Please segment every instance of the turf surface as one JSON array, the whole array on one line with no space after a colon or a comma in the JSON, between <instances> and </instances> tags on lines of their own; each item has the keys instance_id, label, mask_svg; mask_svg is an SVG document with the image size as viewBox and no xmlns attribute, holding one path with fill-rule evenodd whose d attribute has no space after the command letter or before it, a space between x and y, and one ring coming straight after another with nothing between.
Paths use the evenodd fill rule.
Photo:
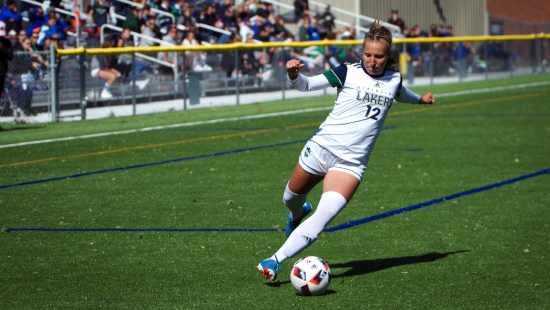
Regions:
<instances>
[{"instance_id":1,"label":"turf surface","mask_svg":"<svg viewBox=\"0 0 550 310\"><path fill-rule=\"evenodd\" d=\"M267 284L254 268L261 259L271 255L284 242L285 208L281 201L282 192L304 143L328 114L333 96L243 106L81 122L15 126L2 124L6 131L0 132L0 145L215 119L321 107L328 110L239 121L233 121L0 149L0 271L3 276L0 292L0 309L82 308L145 309L256 309L260 308L427 309L546 309L550 295L549 232L550 178L550 118L549 85L514 89L513 85L548 81L549 75L417 88L417 93L431 89L438 99L433 107L394 104L372 157L362 185L347 208L328 227L337 228L346 223L542 171L540 175L326 234L301 254L321 256L332 268L333 279L327 294L317 297L300 297L293 292L288 275L294 258L285 262L278 282ZM513 88L454 96L437 94L507 86ZM321 194L319 186L308 198L315 206Z\"/></svg>"}]
</instances>

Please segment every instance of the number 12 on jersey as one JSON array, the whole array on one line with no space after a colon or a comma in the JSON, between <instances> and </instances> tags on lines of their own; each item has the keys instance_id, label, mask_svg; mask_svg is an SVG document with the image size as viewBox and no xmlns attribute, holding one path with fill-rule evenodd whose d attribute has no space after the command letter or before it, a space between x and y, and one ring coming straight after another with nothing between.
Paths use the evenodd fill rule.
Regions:
<instances>
[{"instance_id":1,"label":"number 12 on jersey","mask_svg":"<svg viewBox=\"0 0 550 310\"><path fill-rule=\"evenodd\" d=\"M372 107L371 105L367 105L367 111L365 115L365 116L367 119L371 118L375 120L378 120L378 116L381 112L382 111L378 108L377 107L373 108ZM372 111L372 116L371 114Z\"/></svg>"}]
</instances>

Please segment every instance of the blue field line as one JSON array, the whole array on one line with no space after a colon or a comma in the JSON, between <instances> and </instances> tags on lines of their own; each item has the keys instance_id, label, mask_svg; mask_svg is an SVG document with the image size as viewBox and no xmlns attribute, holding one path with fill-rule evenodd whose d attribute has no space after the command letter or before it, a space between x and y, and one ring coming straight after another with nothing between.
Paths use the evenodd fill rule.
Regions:
<instances>
[{"instance_id":1,"label":"blue field line","mask_svg":"<svg viewBox=\"0 0 550 310\"><path fill-rule=\"evenodd\" d=\"M485 114L425 114L403 115L394 115L390 118L468 118L481 117L485 118L504 117L537 117L550 116L550 113L538 113L540 114L533 113L525 114L518 113L520 114L498 114L489 113Z\"/></svg>"},{"instance_id":2,"label":"blue field line","mask_svg":"<svg viewBox=\"0 0 550 310\"><path fill-rule=\"evenodd\" d=\"M227 155L245 152L289 145L300 143L304 143L310 139L303 139L287 142L246 148L208 154L198 155L174 159L156 162L135 165L95 171L71 175L45 179L5 185L0 185L0 189L23 186L32 185L49 182L62 180L79 178L81 177L106 173L154 166L179 162L184 161ZM396 126L391 126L385 127L381 130L389 130L397 128Z\"/></svg>"},{"instance_id":3,"label":"blue field line","mask_svg":"<svg viewBox=\"0 0 550 310\"><path fill-rule=\"evenodd\" d=\"M56 232L270 232L283 231L275 228L225 228L227 229L219 228L7 228L7 231L11 232L20 231L33 231Z\"/></svg>"},{"instance_id":4,"label":"blue field line","mask_svg":"<svg viewBox=\"0 0 550 310\"><path fill-rule=\"evenodd\" d=\"M350 228L359 225L403 213L419 209L450 200L492 189L524 180L550 173L550 168L533 173L525 175L504 181L476 188L453 194L421 203L399 209L376 215L345 223L326 229L325 232L333 232Z\"/></svg>"},{"instance_id":5,"label":"blue field line","mask_svg":"<svg viewBox=\"0 0 550 310\"><path fill-rule=\"evenodd\" d=\"M546 174L550 174L550 168L504 181L472 189L410 206L380 214L341 224L324 230L324 232L334 232L343 230L367 223L403 213L408 212L448 201L499 187ZM283 230L271 228L258 228L254 229L240 228L184 228L180 229L174 228L7 228L6 230L11 232L20 231L43 232L277 232Z\"/></svg>"},{"instance_id":6,"label":"blue field line","mask_svg":"<svg viewBox=\"0 0 550 310\"><path fill-rule=\"evenodd\" d=\"M253 147L220 152L208 154L198 155L162 161L115 168L70 175L26 182L4 185L0 185L0 189L23 186L32 185L60 180L73 179L88 176L112 172L155 166L191 160L198 159L207 158L240 153L257 150L290 145L295 144L304 143L310 139L303 139L294 141Z\"/></svg>"}]
</instances>

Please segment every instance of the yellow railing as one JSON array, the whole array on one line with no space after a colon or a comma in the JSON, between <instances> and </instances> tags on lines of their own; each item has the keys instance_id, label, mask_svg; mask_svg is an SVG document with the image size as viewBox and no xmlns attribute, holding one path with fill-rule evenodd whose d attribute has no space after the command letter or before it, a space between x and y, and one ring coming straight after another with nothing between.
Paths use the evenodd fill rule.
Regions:
<instances>
[{"instance_id":1,"label":"yellow railing","mask_svg":"<svg viewBox=\"0 0 550 310\"><path fill-rule=\"evenodd\" d=\"M139 47L113 48L81 48L62 50L57 51L59 56L73 56L82 54L93 55L122 54L120 53L144 53L167 52L204 51L219 51L239 49L249 49L289 47L298 47L302 48L312 46L331 46L354 45L361 45L364 40L333 41L325 40L320 41L296 42L289 43L285 42L272 42L260 44L242 43L223 44L207 46L171 46ZM410 43L425 43L448 42L485 41L526 41L540 39L550 39L550 34L540 33L539 34L519 35L487 36L438 37L426 38L397 38L393 40L393 44Z\"/></svg>"}]
</instances>

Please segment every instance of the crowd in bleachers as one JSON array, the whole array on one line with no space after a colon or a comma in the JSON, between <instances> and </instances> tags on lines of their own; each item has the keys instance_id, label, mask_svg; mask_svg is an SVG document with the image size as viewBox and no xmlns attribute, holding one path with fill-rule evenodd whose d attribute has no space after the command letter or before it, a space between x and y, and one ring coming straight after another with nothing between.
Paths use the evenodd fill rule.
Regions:
<instances>
[{"instance_id":1,"label":"crowd in bleachers","mask_svg":"<svg viewBox=\"0 0 550 310\"><path fill-rule=\"evenodd\" d=\"M37 80L47 73L49 62L36 52L49 50L51 44L56 48L69 48L80 44L88 47L167 46L179 45L190 46L239 42L250 43L287 41L352 40L359 37L353 26L337 28L329 4L323 12L310 12L307 0L294 0L294 11L284 15L277 15L272 4L258 0L96 0L88 8L79 8L70 0L40 0L41 6L32 5L24 1L6 0L0 12L0 20L5 22L7 36L13 41L14 51L25 51L29 54L13 59L9 72L16 74L30 74ZM184 53L162 52L151 56L160 61L155 67L156 72L171 74L175 71L224 72L225 77L245 76L252 77L255 84L260 84L273 77L274 67L294 58L302 60L307 70L314 71L324 70L344 62L354 62L360 59L360 53L354 45L300 48L274 48L241 51L237 60L234 51L219 52L217 57L210 57L204 52L188 52ZM413 61L416 76L428 74L428 62L433 61L432 74L437 75L447 75L453 71L452 63L459 56L471 60L473 55L471 43L466 42L456 45L447 43L427 44L407 44L407 50ZM129 83L153 65L151 61L136 56L134 62L136 68L132 68L132 54L123 54L109 57L103 56L93 59L91 65L91 75L105 81L105 87L101 94L102 98L112 98L109 88L113 83ZM428 31L420 30L418 26L408 28L398 14L397 9L393 9L388 22L400 27L404 37L429 37L452 36L452 27L433 24ZM116 26L121 30L101 29L105 24ZM78 27L82 39L78 43L74 36ZM137 81L138 87L143 88L148 80ZM64 14L62 10L79 13L77 18L72 14Z\"/></svg>"},{"instance_id":2,"label":"crowd in bleachers","mask_svg":"<svg viewBox=\"0 0 550 310\"><path fill-rule=\"evenodd\" d=\"M89 47L154 46L220 44L235 42L308 41L327 39L354 39L354 29L346 27L335 32L334 18L328 5L325 12L312 15L305 0L296 0L294 13L285 17L276 15L272 4L256 0L141 0L137 1L97 0L87 8L78 8L71 0L37 1L43 4L39 6L22 1L6 0L0 12L0 19L6 23L6 36L12 40L14 51L24 51L29 53L17 57L10 63L10 74L30 74L36 79L40 79L47 72L49 64L41 55L31 53L35 51L48 51L52 43L57 49L75 47L79 44ZM333 64L350 60L357 60L357 54L347 46L330 48L246 50L241 53L237 62L232 51L222 52L217 61L211 61L204 52L187 52L183 62L183 54L162 52L154 56L164 64L172 64L172 66L157 66L160 72L171 73L177 65L178 71L210 71L221 68L226 77L245 76L256 78L255 83L263 83L273 75L273 65L282 59L299 58L305 62L308 70L326 69L330 57ZM91 75L105 80L105 88L101 93L104 98L113 97L108 88L115 82L128 83L134 79L130 54L110 57L98 57L92 60ZM149 67L150 61L137 57L135 61L135 70L138 75ZM299 24L294 34L285 26L287 22ZM105 24L120 27L121 31L101 28ZM78 31L85 40L78 42L74 35ZM104 42L99 42L100 35L105 34ZM79 14L65 14L63 10Z\"/></svg>"}]
</instances>

